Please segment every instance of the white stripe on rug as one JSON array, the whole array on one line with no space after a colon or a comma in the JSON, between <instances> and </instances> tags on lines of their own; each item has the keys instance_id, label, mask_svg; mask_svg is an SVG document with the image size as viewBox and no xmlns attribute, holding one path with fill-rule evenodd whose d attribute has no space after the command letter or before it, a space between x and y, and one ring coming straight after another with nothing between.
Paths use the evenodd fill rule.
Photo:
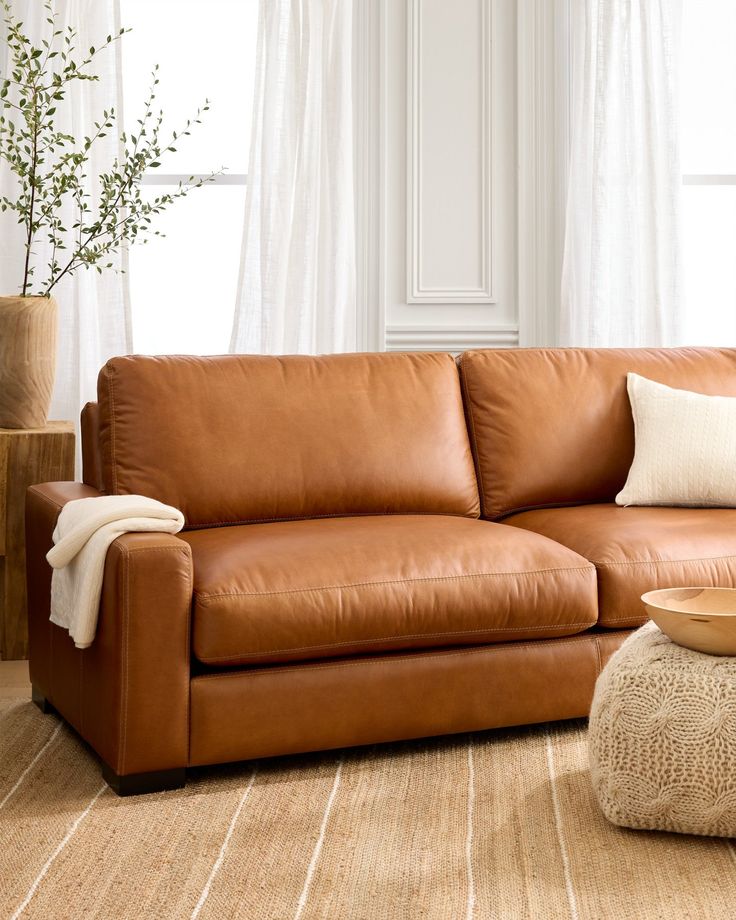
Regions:
<instances>
[{"instance_id":1,"label":"white stripe on rug","mask_svg":"<svg viewBox=\"0 0 736 920\"><path fill-rule=\"evenodd\" d=\"M319 835L308 868L304 884L297 907L294 920L299 920L305 907L312 880L320 855L324 841L330 813L339 787L344 759L342 755L338 761L335 776L322 821Z\"/></svg>"},{"instance_id":2,"label":"white stripe on rug","mask_svg":"<svg viewBox=\"0 0 736 920\"><path fill-rule=\"evenodd\" d=\"M59 721L58 725L27 766L23 771L13 787L0 802L0 810L4 807L6 803L13 795L21 785L28 774L57 736L62 728L63 722Z\"/></svg>"},{"instance_id":3,"label":"white stripe on rug","mask_svg":"<svg viewBox=\"0 0 736 920\"><path fill-rule=\"evenodd\" d=\"M475 884L472 861L473 829L475 793L474 761L471 739L468 744L468 790L467 813L467 828L465 854L468 885L468 892L466 906L466 920L472 920L475 910L476 897L475 892Z\"/></svg>"},{"instance_id":4,"label":"white stripe on rug","mask_svg":"<svg viewBox=\"0 0 736 920\"><path fill-rule=\"evenodd\" d=\"M24 911L30 902L43 879L53 864L55 860L65 847L74 835L79 826L89 813L99 797L108 788L107 783L103 783L97 792L82 813L79 815L71 826L66 835L56 848L44 865L41 871L34 881L26 896L23 901L12 915L11 920L16 920Z\"/></svg>"},{"instance_id":5,"label":"white stripe on rug","mask_svg":"<svg viewBox=\"0 0 736 920\"><path fill-rule=\"evenodd\" d=\"M730 855L733 861L736 862L736 850L733 843L727 839L726 844Z\"/></svg>"},{"instance_id":6,"label":"white stripe on rug","mask_svg":"<svg viewBox=\"0 0 736 920\"><path fill-rule=\"evenodd\" d=\"M560 807L556 787L556 781L553 757L552 739L549 728L546 728L546 757L549 776L552 801L559 847L563 864L566 891L572 920L578 920L578 911L574 889L571 876L569 858L563 831Z\"/></svg>"},{"instance_id":7,"label":"white stripe on rug","mask_svg":"<svg viewBox=\"0 0 736 920\"><path fill-rule=\"evenodd\" d=\"M238 819L252 789L257 772L257 765L252 771L250 779L241 797L232 817L218 856L213 866L197 903L191 915L191 920L196 920L209 895L212 884L220 869L228 846Z\"/></svg>"}]
</instances>

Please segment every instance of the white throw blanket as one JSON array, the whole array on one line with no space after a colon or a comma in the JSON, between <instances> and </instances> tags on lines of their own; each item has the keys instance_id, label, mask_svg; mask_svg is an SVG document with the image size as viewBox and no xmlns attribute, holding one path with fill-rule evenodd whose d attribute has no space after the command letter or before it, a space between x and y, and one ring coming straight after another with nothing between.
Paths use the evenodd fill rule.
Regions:
<instances>
[{"instance_id":1,"label":"white throw blanket","mask_svg":"<svg viewBox=\"0 0 736 920\"><path fill-rule=\"evenodd\" d=\"M137 495L118 495L86 498L70 501L62 508L53 535L54 546L45 557L53 568L50 621L68 630L77 648L89 648L95 636L107 549L117 537L127 532L154 532L177 533L184 526L184 517L179 510L152 499Z\"/></svg>"}]
</instances>

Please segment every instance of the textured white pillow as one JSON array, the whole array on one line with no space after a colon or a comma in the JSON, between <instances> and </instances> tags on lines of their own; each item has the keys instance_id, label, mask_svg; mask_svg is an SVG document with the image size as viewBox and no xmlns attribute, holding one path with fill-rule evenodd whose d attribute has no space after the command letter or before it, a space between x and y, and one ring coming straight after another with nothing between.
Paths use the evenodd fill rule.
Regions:
<instances>
[{"instance_id":1,"label":"textured white pillow","mask_svg":"<svg viewBox=\"0 0 736 920\"><path fill-rule=\"evenodd\" d=\"M624 505L736 506L736 397L709 396L669 387L629 372L627 380L635 427L635 456L624 488L616 497L616 504Z\"/></svg>"}]
</instances>

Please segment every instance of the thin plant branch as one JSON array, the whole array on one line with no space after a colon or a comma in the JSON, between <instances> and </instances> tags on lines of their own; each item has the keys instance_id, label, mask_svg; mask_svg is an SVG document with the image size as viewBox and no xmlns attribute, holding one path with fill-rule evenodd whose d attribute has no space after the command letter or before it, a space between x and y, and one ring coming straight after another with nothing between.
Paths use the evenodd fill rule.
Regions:
<instances>
[{"instance_id":1,"label":"thin plant branch","mask_svg":"<svg viewBox=\"0 0 736 920\"><path fill-rule=\"evenodd\" d=\"M119 130L116 110L104 110L88 136L77 138L59 129L57 112L73 83L100 79L90 70L95 59L126 34L124 28L79 55L77 31L71 27L60 28L53 0L44 0L48 35L35 44L23 30L23 24L13 16L9 0L0 0L4 18L8 56L7 72L0 76L0 160L4 160L18 181L15 197L0 196L0 211L13 211L24 233L24 260L21 292L24 297L37 292L47 297L60 281L82 268L102 270L115 267L112 257L125 246L161 235L154 227L155 219L176 201L223 173L221 169L149 201L140 191L143 174L159 167L162 157L176 151L176 144L201 122L201 115L209 109L208 100L182 128L163 140L163 112L155 109L158 66L153 69L151 86L134 134ZM101 139L118 130L120 154L93 180L89 175L92 156ZM42 236L51 248L43 280L36 282L36 244ZM99 188L93 200L90 188Z\"/></svg>"}]
</instances>

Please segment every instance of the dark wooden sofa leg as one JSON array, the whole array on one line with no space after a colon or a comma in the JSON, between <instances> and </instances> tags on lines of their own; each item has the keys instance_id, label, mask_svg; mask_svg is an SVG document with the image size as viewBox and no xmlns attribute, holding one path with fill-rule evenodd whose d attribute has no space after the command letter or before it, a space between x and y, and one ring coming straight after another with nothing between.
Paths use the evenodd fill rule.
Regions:
<instances>
[{"instance_id":1,"label":"dark wooden sofa leg","mask_svg":"<svg viewBox=\"0 0 736 920\"><path fill-rule=\"evenodd\" d=\"M127 796L183 788L186 781L186 768L178 768L167 770L125 775L117 775L108 765L102 762L102 774L104 779L118 796Z\"/></svg>"},{"instance_id":2,"label":"dark wooden sofa leg","mask_svg":"<svg viewBox=\"0 0 736 920\"><path fill-rule=\"evenodd\" d=\"M105 763L101 761L102 773L104 779L118 796L128 796L184 788L186 781L186 768L181 768L126 775L118 775ZM36 686L32 685L31 701L45 714L51 714L60 715L57 711Z\"/></svg>"},{"instance_id":3,"label":"dark wooden sofa leg","mask_svg":"<svg viewBox=\"0 0 736 920\"><path fill-rule=\"evenodd\" d=\"M42 693L42 692L32 685L32 701L40 710L43 714L57 714L57 710L53 707Z\"/></svg>"}]
</instances>

